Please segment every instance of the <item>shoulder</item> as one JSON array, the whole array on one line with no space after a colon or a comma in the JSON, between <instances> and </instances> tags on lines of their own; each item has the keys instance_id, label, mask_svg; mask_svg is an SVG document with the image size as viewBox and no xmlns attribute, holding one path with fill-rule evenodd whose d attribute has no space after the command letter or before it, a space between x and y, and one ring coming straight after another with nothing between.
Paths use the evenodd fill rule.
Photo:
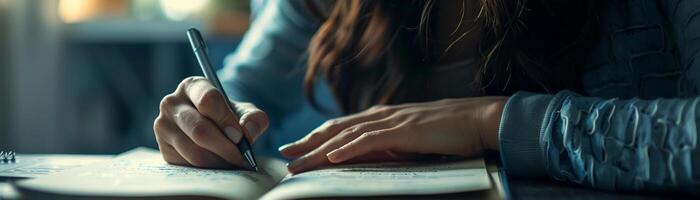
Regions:
<instances>
[{"instance_id":1,"label":"shoulder","mask_svg":"<svg viewBox=\"0 0 700 200\"><path fill-rule=\"evenodd\" d=\"M284 17L286 23L292 23L297 26L308 27L318 27L325 19L325 15L326 17L335 1L307 0L253 0L251 3L251 18L254 20L272 15Z\"/></svg>"}]
</instances>

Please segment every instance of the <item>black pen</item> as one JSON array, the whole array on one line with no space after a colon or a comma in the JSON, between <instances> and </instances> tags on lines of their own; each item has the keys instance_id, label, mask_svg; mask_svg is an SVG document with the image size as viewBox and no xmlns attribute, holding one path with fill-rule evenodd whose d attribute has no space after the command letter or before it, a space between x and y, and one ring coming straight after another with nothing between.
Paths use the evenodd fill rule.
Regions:
<instances>
[{"instance_id":1,"label":"black pen","mask_svg":"<svg viewBox=\"0 0 700 200\"><path fill-rule=\"evenodd\" d=\"M194 53L201 68L205 76L219 91L225 97L228 104L226 104L228 109L240 117L242 113L237 113L235 109L233 109L233 102L230 102L217 76L210 63L206 50L206 46L199 31L194 28L190 28L187 32L188 37ZM253 154L251 146L248 140L246 139L245 134L247 130L241 126L240 126L244 134L241 139L237 146L246 160L255 171L258 171L258 167Z\"/></svg>"}]
</instances>

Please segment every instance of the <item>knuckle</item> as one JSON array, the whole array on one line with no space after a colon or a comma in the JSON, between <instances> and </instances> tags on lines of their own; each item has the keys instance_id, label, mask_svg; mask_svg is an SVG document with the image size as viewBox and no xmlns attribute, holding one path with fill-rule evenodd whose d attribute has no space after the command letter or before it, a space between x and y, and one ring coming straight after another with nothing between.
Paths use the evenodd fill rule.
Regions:
<instances>
[{"instance_id":1,"label":"knuckle","mask_svg":"<svg viewBox=\"0 0 700 200\"><path fill-rule=\"evenodd\" d=\"M341 120L339 119L330 119L332 120L328 120L327 122L329 126L335 126L340 124L341 122Z\"/></svg>"},{"instance_id":2,"label":"knuckle","mask_svg":"<svg viewBox=\"0 0 700 200\"><path fill-rule=\"evenodd\" d=\"M161 115L160 115L154 120L153 129L155 134L158 135L162 135L165 130L165 125L166 123L164 117Z\"/></svg>"},{"instance_id":3,"label":"knuckle","mask_svg":"<svg viewBox=\"0 0 700 200\"><path fill-rule=\"evenodd\" d=\"M367 132L362 134L363 139L367 141L373 141L378 140L381 136L381 132L373 131L375 132Z\"/></svg>"},{"instance_id":4,"label":"knuckle","mask_svg":"<svg viewBox=\"0 0 700 200\"><path fill-rule=\"evenodd\" d=\"M196 107L201 109L203 110L212 111L215 109L209 109L214 107L216 103L220 103L223 97L216 89L212 88L210 88L203 92L202 95L199 100L196 104Z\"/></svg>"},{"instance_id":5,"label":"knuckle","mask_svg":"<svg viewBox=\"0 0 700 200\"><path fill-rule=\"evenodd\" d=\"M203 141L207 139L211 133L213 129L210 125L201 121L198 121L193 124L190 135L191 139L195 141Z\"/></svg>"},{"instance_id":6,"label":"knuckle","mask_svg":"<svg viewBox=\"0 0 700 200\"><path fill-rule=\"evenodd\" d=\"M182 80L178 86L178 89L184 89L188 87L196 80L200 77L198 76L191 76Z\"/></svg>"},{"instance_id":7,"label":"knuckle","mask_svg":"<svg viewBox=\"0 0 700 200\"><path fill-rule=\"evenodd\" d=\"M173 107L174 107L175 103L177 100L177 96L174 94L169 94L165 96L164 97L159 104L159 108L161 112L163 112Z\"/></svg>"},{"instance_id":8,"label":"knuckle","mask_svg":"<svg viewBox=\"0 0 700 200\"><path fill-rule=\"evenodd\" d=\"M321 137L323 133L319 131L317 131L310 133L308 136L307 142L308 141L314 141L319 140L323 137Z\"/></svg>"},{"instance_id":9,"label":"knuckle","mask_svg":"<svg viewBox=\"0 0 700 200\"><path fill-rule=\"evenodd\" d=\"M324 127L327 129L332 129L336 127L341 123L339 119L333 119L329 120L328 119L325 123L324 121Z\"/></svg>"},{"instance_id":10,"label":"knuckle","mask_svg":"<svg viewBox=\"0 0 700 200\"><path fill-rule=\"evenodd\" d=\"M351 127L345 130L344 131L346 135L361 134L365 128L364 127L366 126L362 125L358 125Z\"/></svg>"},{"instance_id":11,"label":"knuckle","mask_svg":"<svg viewBox=\"0 0 700 200\"><path fill-rule=\"evenodd\" d=\"M186 86L193 83L194 82L202 78L201 76L190 76L186 78L181 82L181 86Z\"/></svg>"},{"instance_id":12,"label":"knuckle","mask_svg":"<svg viewBox=\"0 0 700 200\"><path fill-rule=\"evenodd\" d=\"M173 115L174 119L182 125L190 125L195 123L200 120L199 119L199 112L193 109L183 109L185 110L180 110L178 111Z\"/></svg>"},{"instance_id":13,"label":"knuckle","mask_svg":"<svg viewBox=\"0 0 700 200\"><path fill-rule=\"evenodd\" d=\"M343 132L338 135L339 139L343 141L348 141L353 139L360 133L360 129L356 127L352 127L343 131Z\"/></svg>"}]
</instances>

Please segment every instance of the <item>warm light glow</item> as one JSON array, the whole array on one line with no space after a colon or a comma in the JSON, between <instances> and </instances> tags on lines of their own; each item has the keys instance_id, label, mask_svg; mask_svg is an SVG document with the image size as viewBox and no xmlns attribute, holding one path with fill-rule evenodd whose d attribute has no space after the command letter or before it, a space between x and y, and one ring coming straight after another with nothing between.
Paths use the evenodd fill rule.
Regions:
<instances>
[{"instance_id":1,"label":"warm light glow","mask_svg":"<svg viewBox=\"0 0 700 200\"><path fill-rule=\"evenodd\" d=\"M58 5L59 13L60 17L63 21L67 23L71 23L81 21L89 17L91 8L86 8L90 6L90 0L61 0Z\"/></svg>"},{"instance_id":2,"label":"warm light glow","mask_svg":"<svg viewBox=\"0 0 700 200\"><path fill-rule=\"evenodd\" d=\"M160 0L160 4L164 14L169 19L176 21L180 21L197 12L198 12L206 6L209 0Z\"/></svg>"},{"instance_id":3,"label":"warm light glow","mask_svg":"<svg viewBox=\"0 0 700 200\"><path fill-rule=\"evenodd\" d=\"M95 18L110 16L111 17L120 15L124 15L127 11L128 7L126 0L60 0L58 4L58 14L62 21L66 23L73 23Z\"/></svg>"}]
</instances>

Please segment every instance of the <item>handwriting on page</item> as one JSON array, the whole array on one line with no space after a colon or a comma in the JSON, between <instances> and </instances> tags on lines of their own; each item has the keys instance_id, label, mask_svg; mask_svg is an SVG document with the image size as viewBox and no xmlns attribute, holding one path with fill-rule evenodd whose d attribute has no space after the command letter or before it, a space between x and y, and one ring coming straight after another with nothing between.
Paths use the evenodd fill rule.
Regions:
<instances>
[{"instance_id":1,"label":"handwriting on page","mask_svg":"<svg viewBox=\"0 0 700 200\"><path fill-rule=\"evenodd\" d=\"M29 180L22 183L23 187L37 188L89 196L109 196L126 197L130 196L193 195L216 197L227 199L251 199L259 197L276 183L271 177L265 174L250 171L232 170L201 169L189 167L170 165L164 162L159 152L149 149L137 148L107 162L99 163L66 171L62 173L40 179Z\"/></svg>"},{"instance_id":2,"label":"handwriting on page","mask_svg":"<svg viewBox=\"0 0 700 200\"><path fill-rule=\"evenodd\" d=\"M116 176L158 176L170 179L180 179L180 181L185 181L182 179L192 179L212 181L216 182L219 181L226 181L230 180L230 176L242 177L254 182L258 182L259 178L255 176L255 172L229 170L203 169L171 165L168 165L164 163L156 163L160 160L152 161L143 160L136 162L129 160L123 160L114 163L109 169L114 171L108 174Z\"/></svg>"},{"instance_id":3,"label":"handwriting on page","mask_svg":"<svg viewBox=\"0 0 700 200\"><path fill-rule=\"evenodd\" d=\"M392 187L404 184L448 184L453 181L459 181L472 178L480 173L470 172L466 165L457 163L449 165L415 165L407 166L396 163L378 165L368 165L364 166L360 165L347 168L332 168L319 170L300 174L291 178L304 179L311 179L319 177L322 178L317 181L319 184L330 185L361 183L366 186L372 185L372 187ZM346 185L341 185L338 189L346 188Z\"/></svg>"},{"instance_id":4,"label":"handwriting on page","mask_svg":"<svg viewBox=\"0 0 700 200\"><path fill-rule=\"evenodd\" d=\"M230 170L202 169L190 167L171 165L165 163L160 156L155 157L150 154L146 155L138 155L142 152L137 152L129 155L128 159L120 158L114 160L110 165L104 166L106 169L88 171L79 175L84 176L91 176L97 173L103 177L117 177L123 180L131 177L142 180L144 177L151 178L167 179L171 182L206 181L209 182L230 182L233 176L237 179L242 178L252 182L259 182L261 174L255 172L238 170Z\"/></svg>"}]
</instances>

